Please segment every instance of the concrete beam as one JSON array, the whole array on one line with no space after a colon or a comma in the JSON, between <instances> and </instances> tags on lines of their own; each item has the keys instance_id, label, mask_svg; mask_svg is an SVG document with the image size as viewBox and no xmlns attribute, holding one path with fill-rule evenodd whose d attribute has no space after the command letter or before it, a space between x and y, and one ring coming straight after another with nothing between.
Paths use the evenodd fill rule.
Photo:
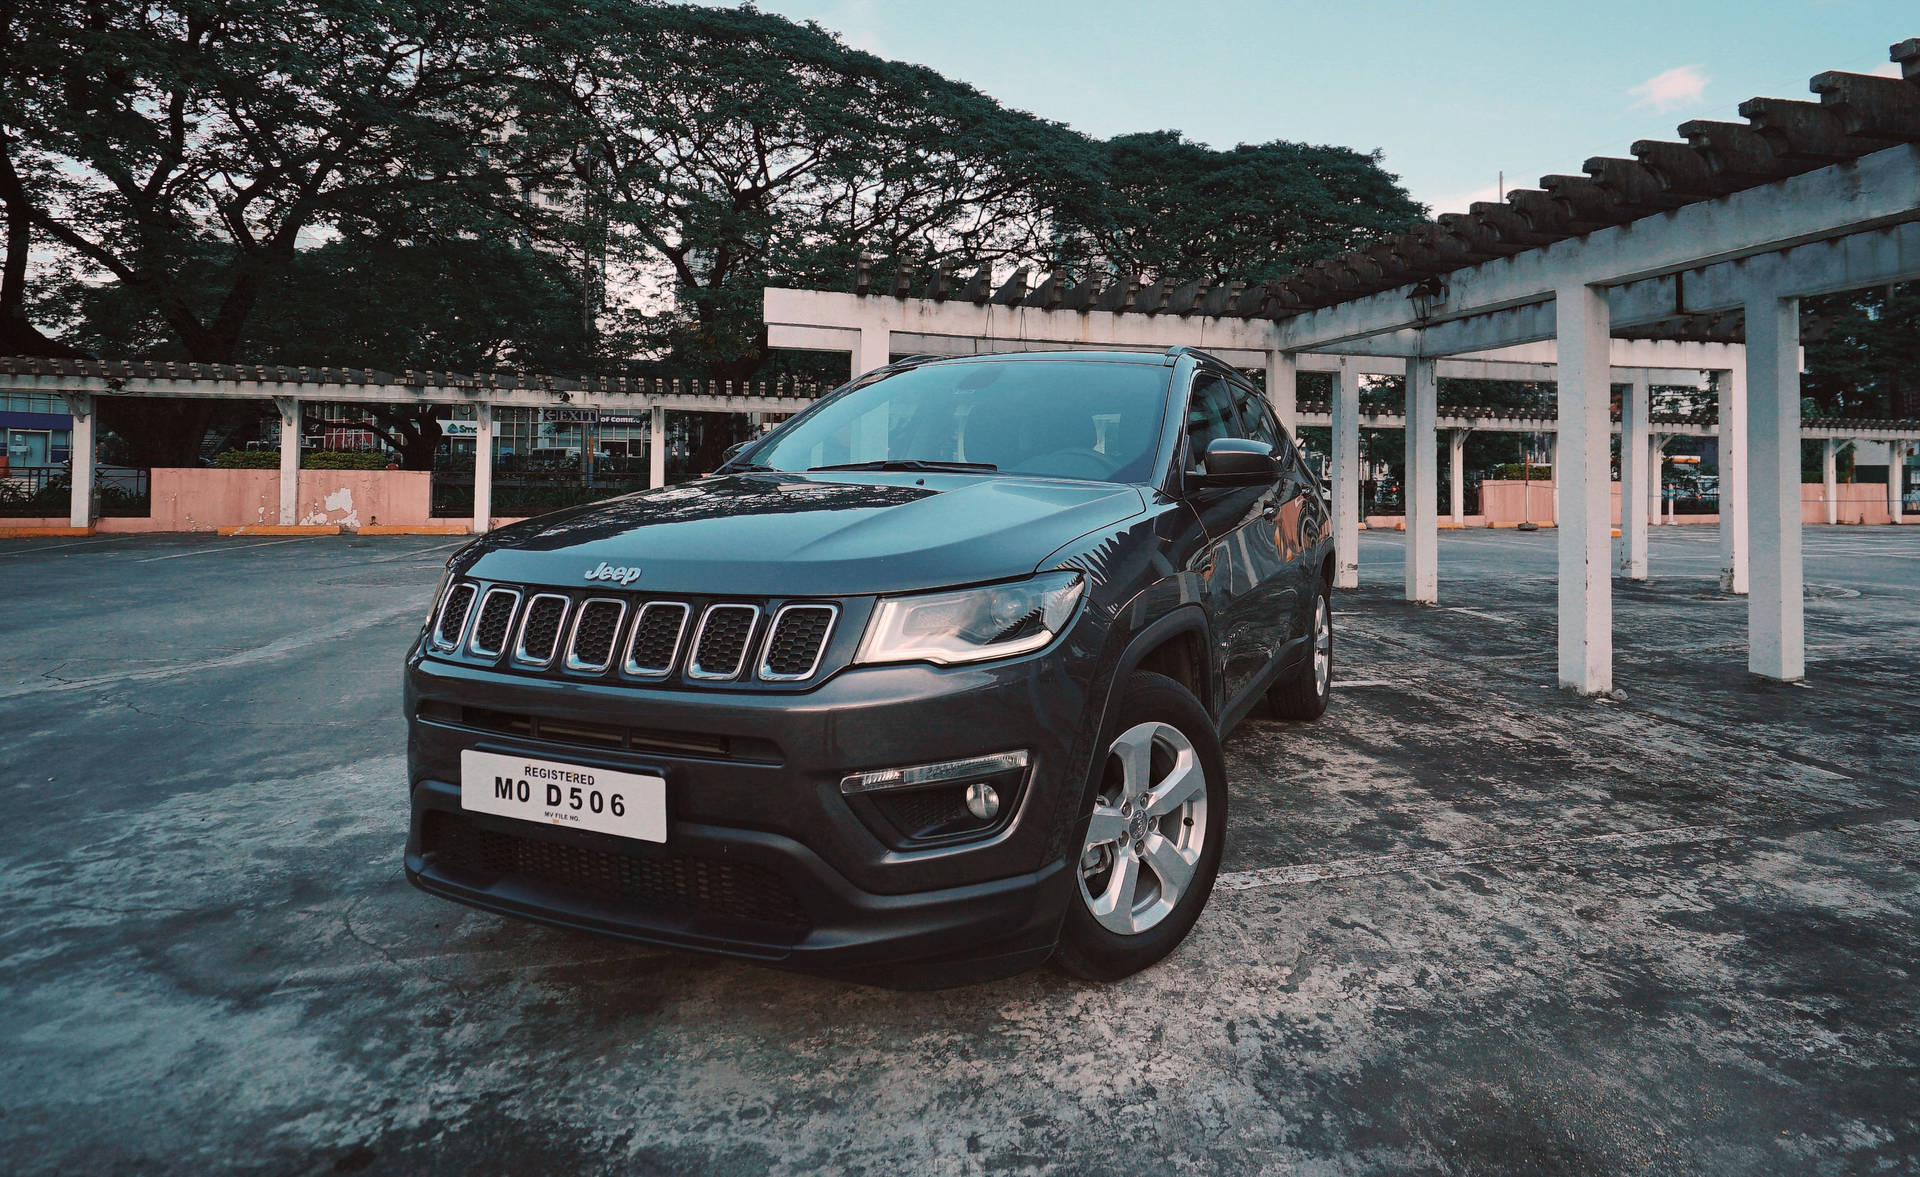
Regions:
<instances>
[{"instance_id":1,"label":"concrete beam","mask_svg":"<svg viewBox=\"0 0 1920 1177\"><path fill-rule=\"evenodd\" d=\"M666 450L665 407L656 405L651 409L649 445L649 487L658 488L666 486Z\"/></svg>"},{"instance_id":2,"label":"concrete beam","mask_svg":"<svg viewBox=\"0 0 1920 1177\"><path fill-rule=\"evenodd\" d=\"M90 527L94 524L93 489L96 452L96 419L94 398L89 394L64 394L72 421L69 440L70 460L70 496L69 525L76 528Z\"/></svg>"},{"instance_id":3,"label":"concrete beam","mask_svg":"<svg viewBox=\"0 0 1920 1177\"><path fill-rule=\"evenodd\" d=\"M1718 404L1719 418L1717 433L1720 453L1719 522L1722 590L1737 595L1748 593L1749 573L1748 547L1749 533L1748 515L1746 423L1748 409L1747 370L1744 366L1730 372L1719 390Z\"/></svg>"},{"instance_id":4,"label":"concrete beam","mask_svg":"<svg viewBox=\"0 0 1920 1177\"><path fill-rule=\"evenodd\" d=\"M292 526L298 522L298 486L301 452L302 405L296 397L276 397L274 401L279 418L279 490L278 521L281 526Z\"/></svg>"},{"instance_id":5,"label":"concrete beam","mask_svg":"<svg viewBox=\"0 0 1920 1177\"><path fill-rule=\"evenodd\" d=\"M1358 588L1358 535L1361 511L1359 457L1359 370L1344 365L1333 374L1332 407L1330 424L1333 473L1333 505L1336 561L1335 588Z\"/></svg>"},{"instance_id":6,"label":"concrete beam","mask_svg":"<svg viewBox=\"0 0 1920 1177\"><path fill-rule=\"evenodd\" d=\"M1630 580L1645 581L1648 577L1648 520L1650 444L1650 386L1643 378L1630 381L1622 405L1622 423L1620 448L1621 520L1622 543L1618 570Z\"/></svg>"},{"instance_id":7,"label":"concrete beam","mask_svg":"<svg viewBox=\"0 0 1920 1177\"><path fill-rule=\"evenodd\" d=\"M472 529L475 534L483 534L490 529L492 513L491 491L494 460L494 411L490 404L475 405L475 460Z\"/></svg>"}]
</instances>

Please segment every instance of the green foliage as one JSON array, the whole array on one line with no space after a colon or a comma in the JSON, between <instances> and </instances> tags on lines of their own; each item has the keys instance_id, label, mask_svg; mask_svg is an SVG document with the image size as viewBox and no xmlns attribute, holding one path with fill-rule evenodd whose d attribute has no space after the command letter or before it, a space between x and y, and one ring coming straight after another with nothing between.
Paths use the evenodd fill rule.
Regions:
<instances>
[{"instance_id":1,"label":"green foliage","mask_svg":"<svg viewBox=\"0 0 1920 1177\"><path fill-rule=\"evenodd\" d=\"M383 470L394 464L394 455L375 451L316 451L302 454L301 467L307 469L356 470ZM223 450L215 456L214 466L224 469L280 469L280 450Z\"/></svg>"},{"instance_id":2,"label":"green foliage","mask_svg":"<svg viewBox=\"0 0 1920 1177\"><path fill-rule=\"evenodd\" d=\"M1525 480L1551 482L1553 478L1551 465L1518 463L1509 463L1496 468L1493 476L1500 479Z\"/></svg>"},{"instance_id":3,"label":"green foliage","mask_svg":"<svg viewBox=\"0 0 1920 1177\"><path fill-rule=\"evenodd\" d=\"M1909 283L1802 300L1802 322L1827 321L1826 333L1805 345L1806 367L1802 391L1814 416L1886 418L1920 416L1920 284Z\"/></svg>"},{"instance_id":4,"label":"green foliage","mask_svg":"<svg viewBox=\"0 0 1920 1177\"><path fill-rule=\"evenodd\" d=\"M1057 222L1065 262L1110 274L1181 283L1200 279L1261 281L1282 277L1304 264L1335 255L1375 237L1406 228L1425 212L1380 165L1379 153L1279 141L1218 151L1186 140L1175 130L1122 135L1095 146L1093 182L1061 183Z\"/></svg>"}]
</instances>

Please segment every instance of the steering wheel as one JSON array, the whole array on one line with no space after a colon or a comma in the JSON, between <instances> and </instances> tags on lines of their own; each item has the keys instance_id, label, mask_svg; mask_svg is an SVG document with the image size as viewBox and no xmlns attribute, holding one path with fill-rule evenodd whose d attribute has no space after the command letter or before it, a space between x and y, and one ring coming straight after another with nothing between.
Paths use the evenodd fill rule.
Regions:
<instances>
[{"instance_id":1,"label":"steering wheel","mask_svg":"<svg viewBox=\"0 0 1920 1177\"><path fill-rule=\"evenodd\" d=\"M1120 467L1120 461L1091 448L1072 448L1054 451L1032 457L1011 468L1011 472L1035 473L1096 479L1105 479Z\"/></svg>"}]
</instances>

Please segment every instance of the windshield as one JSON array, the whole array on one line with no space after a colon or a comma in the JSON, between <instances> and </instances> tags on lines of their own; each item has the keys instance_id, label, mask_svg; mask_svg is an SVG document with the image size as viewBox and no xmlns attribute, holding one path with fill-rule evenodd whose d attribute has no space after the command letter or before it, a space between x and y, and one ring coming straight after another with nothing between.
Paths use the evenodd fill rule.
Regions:
<instances>
[{"instance_id":1,"label":"windshield","mask_svg":"<svg viewBox=\"0 0 1920 1177\"><path fill-rule=\"evenodd\" d=\"M910 470L917 463L1013 473L1120 482L1144 482L1149 478L1161 431L1171 369L1163 365L1109 361L1007 360L932 365L904 371L838 397L740 458L743 464L785 471L899 463Z\"/></svg>"}]
</instances>

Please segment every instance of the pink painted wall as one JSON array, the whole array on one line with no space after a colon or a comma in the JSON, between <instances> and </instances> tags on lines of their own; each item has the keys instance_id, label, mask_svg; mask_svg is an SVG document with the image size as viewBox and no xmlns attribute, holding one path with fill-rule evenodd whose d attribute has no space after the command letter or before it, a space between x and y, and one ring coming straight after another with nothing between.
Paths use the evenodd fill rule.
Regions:
<instances>
[{"instance_id":1,"label":"pink painted wall","mask_svg":"<svg viewBox=\"0 0 1920 1177\"><path fill-rule=\"evenodd\" d=\"M1553 484L1512 480L1485 480L1481 485L1482 520L1485 525L1517 523L1528 517L1522 513L1523 501L1530 506L1532 522L1553 523ZM1891 523L1884 484L1837 484L1838 522L1845 524L1887 525ZM1808 524L1825 524L1824 485L1809 483L1802 486L1802 522ZM1718 514L1662 516L1661 525L1718 525ZM1612 501L1610 518L1614 527L1620 524L1620 485L1611 483ZM1400 516L1367 518L1368 526L1393 527L1402 521ZM1448 518L1443 501L1440 517L1443 522Z\"/></svg>"},{"instance_id":2,"label":"pink painted wall","mask_svg":"<svg viewBox=\"0 0 1920 1177\"><path fill-rule=\"evenodd\" d=\"M204 531L226 526L279 523L279 471L272 470L179 469L161 468L152 471L151 531ZM351 529L368 524L412 525L429 522L431 473L422 471L301 470L295 522L301 524L338 524Z\"/></svg>"}]
</instances>

